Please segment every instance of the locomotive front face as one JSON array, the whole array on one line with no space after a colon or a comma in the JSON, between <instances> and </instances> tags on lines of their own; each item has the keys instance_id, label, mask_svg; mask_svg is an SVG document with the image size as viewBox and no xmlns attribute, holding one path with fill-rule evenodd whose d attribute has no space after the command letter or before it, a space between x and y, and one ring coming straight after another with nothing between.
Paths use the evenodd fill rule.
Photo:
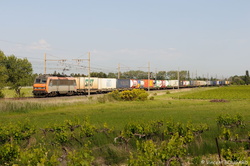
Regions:
<instances>
[{"instance_id":1,"label":"locomotive front face","mask_svg":"<svg viewBox=\"0 0 250 166\"><path fill-rule=\"evenodd\" d=\"M48 93L47 90L46 86L47 82L47 79L49 78L42 76L38 77L35 79L35 81L33 87L33 92L34 96L43 96L47 94Z\"/></svg>"}]
</instances>

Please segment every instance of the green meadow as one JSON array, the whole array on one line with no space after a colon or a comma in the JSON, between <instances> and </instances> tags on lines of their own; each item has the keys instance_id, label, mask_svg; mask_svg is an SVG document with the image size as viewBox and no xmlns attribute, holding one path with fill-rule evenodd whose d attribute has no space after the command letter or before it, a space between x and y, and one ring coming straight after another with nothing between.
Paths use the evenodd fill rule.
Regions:
<instances>
[{"instance_id":1,"label":"green meadow","mask_svg":"<svg viewBox=\"0 0 250 166\"><path fill-rule=\"evenodd\" d=\"M42 134L41 130L49 126L64 124L68 120L73 121L77 119L81 123L88 117L90 124L98 128L102 128L105 124L113 131L107 136L101 134L97 134L87 139L90 143L89 147L92 152L93 158L93 165L105 164L108 165L116 165L125 164L129 156L130 152L136 151L135 141L129 142L129 151L119 144L114 144L114 138L117 137L128 123L144 123L161 120L163 123L170 121L177 123L208 124L209 130L201 134L196 140L189 144L185 157L185 161L189 160L194 163L202 159L211 158L218 160L217 155L217 150L215 138L219 138L221 130L218 126L216 119L220 116L234 116L239 115L243 117L244 127L233 130L242 138L247 138L250 130L250 86L231 86L227 87L219 87L195 88L186 90L170 90L170 93L166 91L156 91L150 92L151 100L143 101L114 101L104 100L100 101L101 96L93 96L89 98L85 96L37 99L22 100L22 101L17 100L13 101L5 100L0 100L0 122L1 126L27 121L33 126L37 132L33 135L39 143ZM237 147L242 145L237 143L225 143L222 139L219 143L221 147ZM65 145L68 149L77 148L70 143ZM227 102L210 102L215 99L223 99Z\"/></svg>"},{"instance_id":2,"label":"green meadow","mask_svg":"<svg viewBox=\"0 0 250 166\"><path fill-rule=\"evenodd\" d=\"M17 97L17 96L14 90L8 88L4 88L2 91L4 95L5 98L12 98ZM32 87L24 87L22 88L21 89L21 94L26 97L31 97L33 96L32 91L33 90Z\"/></svg>"}]
</instances>

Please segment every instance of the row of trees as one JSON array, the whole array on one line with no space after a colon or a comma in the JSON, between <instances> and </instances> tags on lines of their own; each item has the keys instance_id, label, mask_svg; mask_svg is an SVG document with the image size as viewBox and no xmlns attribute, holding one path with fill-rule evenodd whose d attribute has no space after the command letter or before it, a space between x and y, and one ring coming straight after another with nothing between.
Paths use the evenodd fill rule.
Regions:
<instances>
[{"instance_id":1,"label":"row of trees","mask_svg":"<svg viewBox=\"0 0 250 166\"><path fill-rule=\"evenodd\" d=\"M123 79L148 79L148 72L143 71L139 70L131 70L129 71L120 73L120 78ZM153 79L165 80L168 79L173 80L177 80L178 78L178 72L176 71L170 71L168 72L164 71L160 71L156 73L150 72L150 78ZM107 78L118 78L118 73L113 73L111 72L107 74L103 72L91 72L90 76L92 77ZM189 72L190 71L179 71L179 76L181 80L188 80L190 79ZM71 76L76 77L81 76L85 76L87 75L76 74L72 73ZM59 73L54 72L54 74L52 75L60 76L64 75Z\"/></svg>"},{"instance_id":2,"label":"row of trees","mask_svg":"<svg viewBox=\"0 0 250 166\"><path fill-rule=\"evenodd\" d=\"M150 79L167 80L178 80L178 71L171 71L165 72L167 71L160 71L156 73L150 72ZM129 71L128 71L120 73L120 78L123 79L148 79L148 72L143 71L139 70L131 70ZM91 72L91 77L108 78L118 78L118 73L109 73L107 74L103 72ZM183 70L181 71L179 71L179 79L182 80L191 80L189 71ZM71 76L76 77L81 76L85 76L87 75L76 74L72 73ZM198 77L194 79L201 80L206 80L209 78L202 77ZM58 73L54 72L54 75L58 76L62 76L63 74ZM217 79L212 77L208 79L211 80L215 80Z\"/></svg>"},{"instance_id":3,"label":"row of trees","mask_svg":"<svg viewBox=\"0 0 250 166\"><path fill-rule=\"evenodd\" d=\"M246 70L246 74L241 76L236 75L229 78L229 80L233 83L231 84L238 85L249 85L250 83L250 79L248 70Z\"/></svg>"},{"instance_id":4,"label":"row of trees","mask_svg":"<svg viewBox=\"0 0 250 166\"><path fill-rule=\"evenodd\" d=\"M0 97L3 97L3 95L1 91L6 86L10 88L10 89L14 89L17 95L20 96L21 96L21 92L20 92L22 87L25 86L32 84L32 83L34 79L33 71L31 63L25 58L23 59L18 58L13 55L9 56L6 56L0 49Z\"/></svg>"}]
</instances>

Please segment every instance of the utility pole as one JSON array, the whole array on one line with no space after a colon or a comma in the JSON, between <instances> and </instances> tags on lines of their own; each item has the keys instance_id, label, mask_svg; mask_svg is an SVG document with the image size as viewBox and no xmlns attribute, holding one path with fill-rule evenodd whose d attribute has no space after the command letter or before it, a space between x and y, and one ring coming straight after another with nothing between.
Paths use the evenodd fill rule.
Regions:
<instances>
[{"instance_id":1,"label":"utility pole","mask_svg":"<svg viewBox=\"0 0 250 166\"><path fill-rule=\"evenodd\" d=\"M120 79L120 62L118 65L118 79Z\"/></svg>"},{"instance_id":2,"label":"utility pole","mask_svg":"<svg viewBox=\"0 0 250 166\"><path fill-rule=\"evenodd\" d=\"M178 90L180 86L179 87L180 83L180 79L179 68L178 69L177 73L178 81Z\"/></svg>"},{"instance_id":3,"label":"utility pole","mask_svg":"<svg viewBox=\"0 0 250 166\"><path fill-rule=\"evenodd\" d=\"M88 52L88 59L72 59L79 63L80 62L84 61L88 61L88 97L90 97L90 52Z\"/></svg>"},{"instance_id":4,"label":"utility pole","mask_svg":"<svg viewBox=\"0 0 250 166\"><path fill-rule=\"evenodd\" d=\"M155 82L157 79L157 67L155 70Z\"/></svg>"},{"instance_id":5,"label":"utility pole","mask_svg":"<svg viewBox=\"0 0 250 166\"><path fill-rule=\"evenodd\" d=\"M88 97L90 97L90 52L88 52Z\"/></svg>"},{"instance_id":6,"label":"utility pole","mask_svg":"<svg viewBox=\"0 0 250 166\"><path fill-rule=\"evenodd\" d=\"M209 85L208 85L209 79L209 73L207 73L207 85L208 87L210 84L209 82Z\"/></svg>"},{"instance_id":7,"label":"utility pole","mask_svg":"<svg viewBox=\"0 0 250 166\"><path fill-rule=\"evenodd\" d=\"M129 70L131 68L127 67L121 67L121 64L119 62L118 66L117 70L118 68L118 74L117 78L120 79L121 75L121 68L125 68Z\"/></svg>"},{"instance_id":8,"label":"utility pole","mask_svg":"<svg viewBox=\"0 0 250 166\"><path fill-rule=\"evenodd\" d=\"M46 52L44 55L44 74L46 74Z\"/></svg>"},{"instance_id":9,"label":"utility pole","mask_svg":"<svg viewBox=\"0 0 250 166\"><path fill-rule=\"evenodd\" d=\"M47 59L46 56L46 52L44 55L44 74L48 74L46 72L47 67L46 63L48 62L46 61L53 61L64 62L67 60L65 59L61 59L57 60L53 59Z\"/></svg>"},{"instance_id":10,"label":"utility pole","mask_svg":"<svg viewBox=\"0 0 250 166\"><path fill-rule=\"evenodd\" d=\"M197 69L196 71L196 81L197 79Z\"/></svg>"}]
</instances>

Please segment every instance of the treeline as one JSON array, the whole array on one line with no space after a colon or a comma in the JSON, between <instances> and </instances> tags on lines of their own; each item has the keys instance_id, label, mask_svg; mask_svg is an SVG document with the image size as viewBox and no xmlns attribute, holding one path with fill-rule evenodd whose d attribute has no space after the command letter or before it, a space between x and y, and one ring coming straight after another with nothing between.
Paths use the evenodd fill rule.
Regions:
<instances>
[{"instance_id":1,"label":"treeline","mask_svg":"<svg viewBox=\"0 0 250 166\"><path fill-rule=\"evenodd\" d=\"M179 72L174 70L170 71L161 71L155 72L157 73L151 72L149 73L144 71L138 70L129 70L131 71L122 72L119 74L119 78L122 79L148 79L148 74L150 78L150 79L163 80L178 80L178 73L179 75L179 79L182 80L189 80L193 79L198 80L217 80L216 78L210 77L212 78L201 77L199 76L195 78L191 78L190 76L190 72L186 70L179 71ZM90 75L91 77L108 78L118 78L118 73L109 73L107 74L103 72L91 72ZM75 74L73 73L69 76L77 77L81 76L85 77L87 75ZM54 72L54 74L52 75L60 76L64 75L59 73Z\"/></svg>"},{"instance_id":2,"label":"treeline","mask_svg":"<svg viewBox=\"0 0 250 166\"><path fill-rule=\"evenodd\" d=\"M233 83L231 84L238 85L249 85L250 83L249 73L247 69L246 71L246 74L241 76L237 76L237 75L230 77L229 80Z\"/></svg>"},{"instance_id":3,"label":"treeline","mask_svg":"<svg viewBox=\"0 0 250 166\"><path fill-rule=\"evenodd\" d=\"M156 73L151 72L149 73L144 71L138 70L129 70L131 71L122 72L119 74L119 78L122 79L148 79L148 75L150 78L151 79L164 80L177 80L178 78L178 71L167 71L169 72L163 71L159 71ZM118 73L109 73L107 74L103 72L91 72L90 75L91 77L108 78L118 78ZM190 79L189 71L183 70L184 71L179 71L179 76L180 80L190 80L191 78ZM73 77L81 76L85 76L87 75L73 74L73 73L69 76L75 76ZM197 77L197 79L202 80L207 80L207 78ZM58 72L57 76L63 75L59 73Z\"/></svg>"}]
</instances>

